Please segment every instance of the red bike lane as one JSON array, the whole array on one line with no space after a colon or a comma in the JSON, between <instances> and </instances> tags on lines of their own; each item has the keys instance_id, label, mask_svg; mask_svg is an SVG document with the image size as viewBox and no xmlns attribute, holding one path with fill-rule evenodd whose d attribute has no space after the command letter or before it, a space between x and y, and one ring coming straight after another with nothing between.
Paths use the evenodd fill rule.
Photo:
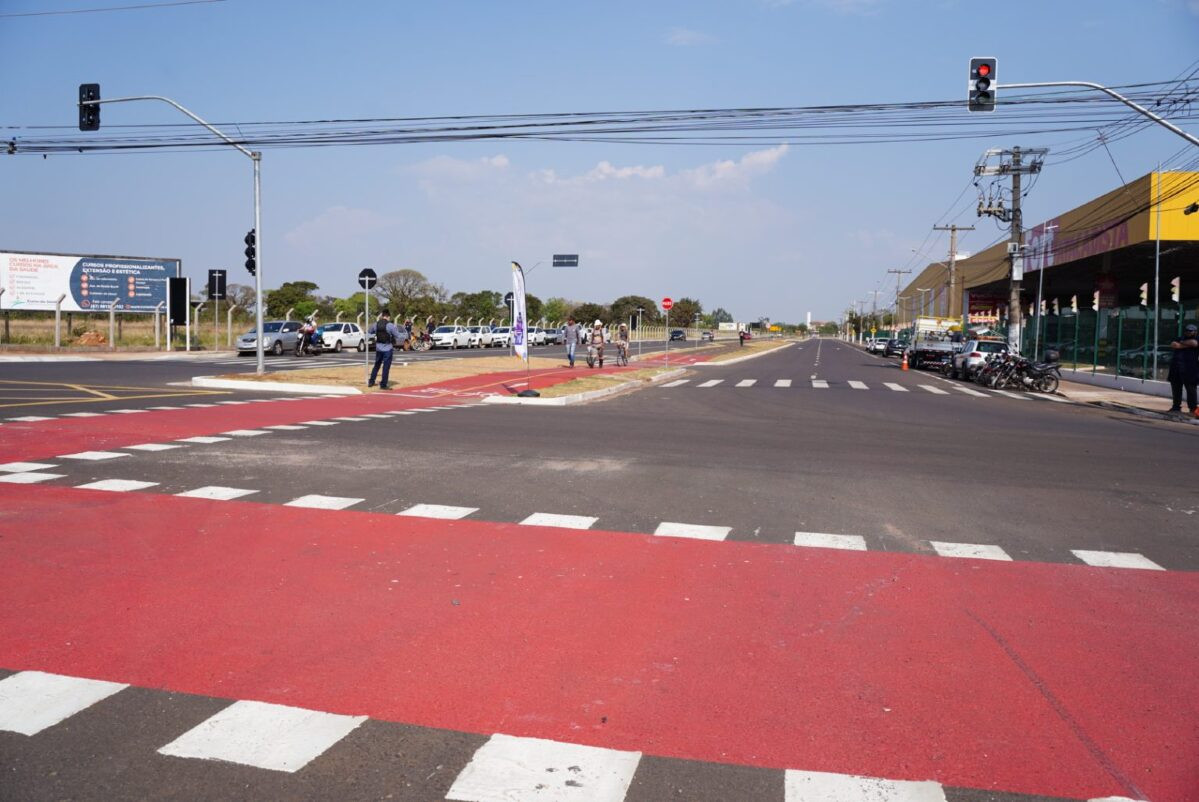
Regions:
<instances>
[{"instance_id":1,"label":"red bike lane","mask_svg":"<svg viewBox=\"0 0 1199 802\"><path fill-rule=\"evenodd\" d=\"M1116 795L1164 800L1195 799L1199 774L1199 574L960 559L884 552L855 552L433 519L41 486L0 487L0 667L63 673L227 698L250 699L480 733L504 732L699 760L941 782L948 785L1080 798Z\"/></svg>"}]
</instances>

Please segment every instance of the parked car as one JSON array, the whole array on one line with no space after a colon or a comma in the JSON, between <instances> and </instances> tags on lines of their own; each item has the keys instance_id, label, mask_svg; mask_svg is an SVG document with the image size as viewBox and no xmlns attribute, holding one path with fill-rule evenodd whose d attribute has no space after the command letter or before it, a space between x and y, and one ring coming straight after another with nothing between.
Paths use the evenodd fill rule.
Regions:
<instances>
[{"instance_id":1,"label":"parked car","mask_svg":"<svg viewBox=\"0 0 1199 802\"><path fill-rule=\"evenodd\" d=\"M501 327L494 327L492 330L492 344L496 347L509 347L512 343L511 327L505 326Z\"/></svg>"},{"instance_id":2,"label":"parked car","mask_svg":"<svg viewBox=\"0 0 1199 802\"><path fill-rule=\"evenodd\" d=\"M908 344L906 340L898 339L887 340L883 350L883 356L888 357L902 355Z\"/></svg>"},{"instance_id":3,"label":"parked car","mask_svg":"<svg viewBox=\"0 0 1199 802\"><path fill-rule=\"evenodd\" d=\"M547 341L545 330L537 326L533 326L528 329L528 342L530 346L546 345Z\"/></svg>"},{"instance_id":4,"label":"parked car","mask_svg":"<svg viewBox=\"0 0 1199 802\"><path fill-rule=\"evenodd\" d=\"M681 329L675 329L670 332L669 339L671 341L686 341L685 331Z\"/></svg>"},{"instance_id":5,"label":"parked car","mask_svg":"<svg viewBox=\"0 0 1199 802\"><path fill-rule=\"evenodd\" d=\"M867 343L866 349L870 353L879 354L883 353L887 342L886 338L871 338Z\"/></svg>"},{"instance_id":6,"label":"parked car","mask_svg":"<svg viewBox=\"0 0 1199 802\"><path fill-rule=\"evenodd\" d=\"M487 325L469 326L470 338L469 343L470 347L492 347L494 340L491 326Z\"/></svg>"},{"instance_id":7,"label":"parked car","mask_svg":"<svg viewBox=\"0 0 1199 802\"><path fill-rule=\"evenodd\" d=\"M754 337L751 331L746 330L741 335L744 340L750 340Z\"/></svg>"},{"instance_id":8,"label":"parked car","mask_svg":"<svg viewBox=\"0 0 1199 802\"><path fill-rule=\"evenodd\" d=\"M345 322L339 323L322 324L317 330L316 335L324 349L339 352L347 348L353 348L360 352L367 350L368 342L363 332L357 324Z\"/></svg>"},{"instance_id":9,"label":"parked car","mask_svg":"<svg viewBox=\"0 0 1199 802\"><path fill-rule=\"evenodd\" d=\"M714 333L710 331L705 331L701 333L701 341L714 341Z\"/></svg>"},{"instance_id":10,"label":"parked car","mask_svg":"<svg viewBox=\"0 0 1199 802\"><path fill-rule=\"evenodd\" d=\"M1005 354L1009 352L1007 343L1000 340L970 340L964 343L963 350L953 355L950 371L951 378L969 379L994 354Z\"/></svg>"},{"instance_id":11,"label":"parked car","mask_svg":"<svg viewBox=\"0 0 1199 802\"><path fill-rule=\"evenodd\" d=\"M563 329L557 328L547 328L542 330L545 337L545 345L561 345L564 341L564 333Z\"/></svg>"},{"instance_id":12,"label":"parked car","mask_svg":"<svg viewBox=\"0 0 1199 802\"><path fill-rule=\"evenodd\" d=\"M263 341L264 350L278 356L289 350L294 351L297 347L299 330L302 324L298 321L264 321L263 330L264 334ZM255 353L257 348L256 329L252 329L239 337L237 341L237 348L239 355Z\"/></svg>"},{"instance_id":13,"label":"parked car","mask_svg":"<svg viewBox=\"0 0 1199 802\"><path fill-rule=\"evenodd\" d=\"M452 349L470 347L470 332L466 327L459 325L443 325L438 327L431 333L432 348L448 348Z\"/></svg>"}]
</instances>

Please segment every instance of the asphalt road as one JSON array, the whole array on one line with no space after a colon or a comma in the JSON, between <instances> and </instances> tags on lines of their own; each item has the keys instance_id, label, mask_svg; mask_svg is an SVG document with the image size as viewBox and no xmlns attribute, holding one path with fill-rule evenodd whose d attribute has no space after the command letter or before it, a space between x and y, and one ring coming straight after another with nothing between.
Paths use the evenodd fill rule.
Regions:
<instances>
[{"instance_id":1,"label":"asphalt road","mask_svg":"<svg viewBox=\"0 0 1199 802\"><path fill-rule=\"evenodd\" d=\"M346 692L368 714L381 706L391 717L377 715L295 776L154 754L154 749L221 708L223 698L292 699L276 685L241 694L233 674L228 685L212 681L229 667L200 659L202 669L131 669L135 686L48 731L57 741L0 732L0 762L11 765L18 793L0 799L181 797L442 798L486 739L479 732L501 731L481 700L503 702L505 683L516 681L499 655L508 647L532 662L521 665L532 692L541 666L566 661L525 704L517 693L496 716L518 731L541 732L521 703L531 708L576 683L581 696L599 702L614 691L582 677L607 677L616 669L594 665L604 653L622 650L609 640L622 628L637 629L622 616L637 608L645 613L662 603L663 583L681 582L696 604L703 604L699 587L714 589L726 581L729 596L693 621L684 605L656 625L649 643L688 634L675 653L699 659L725 649L740 669L713 668L692 686L719 708L754 677L772 647L758 643L758 656L741 665L737 639L777 628L779 639L795 638L787 619L814 616L814 632L828 627L829 599L853 598L908 571L929 571L925 593L911 599L930 623L960 613L958 600L940 609L945 588L974 587L979 582L996 608L991 649L966 652L955 671L1001 659L982 682L995 682L995 739L978 749L1023 754L1020 768L1002 766L946 768L942 778L947 799L1075 798L1097 787L1132 796L1145 778L1111 767L1131 760L1070 705L1110 704L1077 695L1070 672L1130 670L1107 664L1143 649L1138 640L1146 621L1194 632L1194 572L1199 571L1199 487L1191 479L1198 434L1193 428L1020 395L997 395L910 370L833 340L813 340L732 365L693 368L673 382L604 402L564 407L418 402L431 410L338 421L326 427L295 419L303 428L255 428L211 443L160 442L147 428L146 443L177 446L126 454L126 457L77 461L46 459L55 477L29 488L57 509L70 497L57 495L92 482L123 480L144 483L122 508L87 500L89 521L154 514L153 499L218 486L244 492L235 505L260 522L209 517L224 514L196 508L182 517L201 527L194 536L228 530L231 545L262 532L284 504L317 494L340 506L280 524L279 537L337 538L335 564L357 573L406 522L354 513L410 513L415 505L438 505L425 513L461 520L412 525L431 539L418 562L446 558L449 571L480 572L477 581L503 594L491 604L526 611L558 635L487 619L480 630L440 623L421 635L441 643L447 671L467 653L471 686L445 685L450 680L412 668L428 685L425 693L451 708L485 688L471 712L442 715L437 705L422 719L417 699L393 712L388 702ZM784 799L784 785L799 781L783 772L785 756L763 757L768 745L714 749L679 741L665 730L740 731L750 745L774 726L770 706L841 709L813 676L798 680L800 689L769 682L768 702L744 701L744 721L718 713L706 725L662 711L658 730L563 737L640 751L627 799ZM968 643L978 634L947 630L931 640L887 616L877 624L883 628L846 648L848 665L868 666L881 654L915 650L903 665L953 643ZM158 387L198 368L171 362L20 366L22 376L112 370L120 379ZM987 692L962 678L963 688L918 691L923 679L900 680L904 692L921 700L923 724L931 733L950 726L938 721L937 704L953 708L958 690L964 710L988 709ZM848 552L816 549L830 561L816 575L799 570L775 548L835 542L866 551L875 580L840 562ZM1052 721L1070 723L1064 746L1045 748L1045 765L1062 764L1054 782L1039 777L1030 767L1038 763L1039 747L1024 741L1029 727L1053 729L1030 713L1049 698ZM1162 671L1196 672L1192 654L1141 653L1137 690L1152 689L1170 699ZM843 749L820 764L855 774L897 776L880 757L888 748ZM1040 651L1040 663L992 648L1053 609L1045 624L1053 633L1021 647ZM629 606L619 614L577 605L580 598L609 598L600 584L609 565ZM1193 726L1188 736L1162 725L1174 745L1176 768L1199 779ZM887 694L888 679L908 669L846 679L847 700ZM1136 555L1164 571L1101 569L1079 554ZM291 678L311 676L327 684L332 652L316 648ZM1078 652L1066 634L1103 624L1094 641L1111 647L1104 656ZM212 651L242 654L235 621L213 628ZM128 661L119 655L123 636L144 650L136 632L113 635L114 662L83 676L105 676ZM910 761L920 767L925 731L898 729ZM853 602L835 632L852 631L878 589ZM302 566L306 553L275 557L266 540L244 556ZM293 402L229 406L230 428L246 410L345 402ZM97 588L93 603L119 608L131 601L110 588ZM592 652L568 632L606 624ZM679 566L678 575L645 582L653 559ZM1082 747L1077 778L1087 778L1090 766L1112 784L1070 777L1070 749ZM777 740L801 751L805 729L789 729L784 721ZM1194 720L1193 698L1178 688L1176 717ZM807 605L786 598L800 585L827 595ZM964 544L991 560L961 560L945 555ZM9 654L41 654L35 643L0 644ZM1113 724L1142 733L1146 725L1107 711ZM386 690L391 680L366 674L358 684ZM21 414L62 415L62 404L22 410ZM726 609L755 605L744 617L721 621ZM258 667L306 645L254 658ZM1095 621L1098 609L1122 599L1106 621ZM163 406L162 399L128 400L126 407ZM373 666L383 653L359 654L358 667ZM1023 704L1018 701L1032 682L1042 695ZM849 722L827 736L830 743L858 726ZM109 732L108 745L97 753L94 733ZM691 574L711 568L716 587ZM280 573L280 594L299 580ZM1178 639L1146 629L1149 642ZM509 646L479 645L501 633ZM881 634L890 626L903 636L900 644ZM598 575L580 578L577 568L594 567ZM1003 666L1025 666L1006 680ZM1090 682L1097 696L1109 677ZM186 641L187 627L170 636ZM25 668L5 663L0 650L0 667Z\"/></svg>"}]
</instances>

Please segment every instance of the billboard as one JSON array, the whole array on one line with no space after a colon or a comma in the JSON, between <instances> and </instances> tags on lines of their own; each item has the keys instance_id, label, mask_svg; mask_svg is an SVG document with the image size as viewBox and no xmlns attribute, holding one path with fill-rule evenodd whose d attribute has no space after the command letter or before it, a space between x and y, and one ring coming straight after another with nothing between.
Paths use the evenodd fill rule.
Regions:
<instances>
[{"instance_id":1,"label":"billboard","mask_svg":"<svg viewBox=\"0 0 1199 802\"><path fill-rule=\"evenodd\" d=\"M159 303L165 303L167 296L166 279L181 274L180 260L117 256L102 256L0 252L0 286L4 291L0 298L0 310L54 311L58 297L63 296L62 310L74 312L107 312L114 303L118 312L153 312Z\"/></svg>"}]
</instances>

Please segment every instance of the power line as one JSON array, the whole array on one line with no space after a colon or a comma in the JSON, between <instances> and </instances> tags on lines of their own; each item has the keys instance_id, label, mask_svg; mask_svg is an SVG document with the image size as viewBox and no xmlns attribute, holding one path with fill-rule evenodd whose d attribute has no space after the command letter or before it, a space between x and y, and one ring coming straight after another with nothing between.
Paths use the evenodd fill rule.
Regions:
<instances>
[{"instance_id":1,"label":"power line","mask_svg":"<svg viewBox=\"0 0 1199 802\"><path fill-rule=\"evenodd\" d=\"M118 11L155 9L169 7L227 2L225 0L175 0L171 2L165 2L131 5L85 9L6 13L0 13L0 18L34 17L47 16L57 16L98 13Z\"/></svg>"}]
</instances>

